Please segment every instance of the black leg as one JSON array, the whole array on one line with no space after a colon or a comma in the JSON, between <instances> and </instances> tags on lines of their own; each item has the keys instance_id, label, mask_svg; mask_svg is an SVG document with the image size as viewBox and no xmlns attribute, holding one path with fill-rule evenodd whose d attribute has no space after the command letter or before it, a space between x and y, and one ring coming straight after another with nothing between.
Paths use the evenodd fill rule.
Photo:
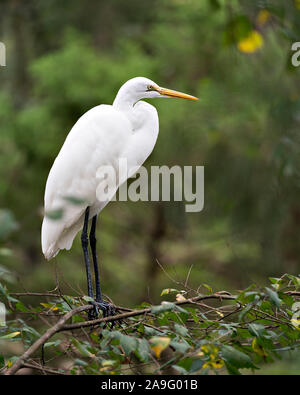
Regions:
<instances>
[{"instance_id":1,"label":"black leg","mask_svg":"<svg viewBox=\"0 0 300 395\"><path fill-rule=\"evenodd\" d=\"M96 248L96 233L97 215L95 215L92 219L92 223L90 233L90 237L89 237L92 254L93 261L94 267L95 282L96 292L96 303L97 307L101 309L103 313L104 317L107 316L114 315L115 313L115 307L109 303L108 303L103 300L100 283L99 271L98 264L98 260ZM112 323L111 327L113 327L115 323Z\"/></svg>"},{"instance_id":2,"label":"black leg","mask_svg":"<svg viewBox=\"0 0 300 395\"><path fill-rule=\"evenodd\" d=\"M89 253L88 249L89 245L88 228L89 215L90 211L90 207L87 207L85 213L84 224L81 237L82 246L83 250L86 269L88 292L88 296L93 299L90 303L94 306L94 310L89 310L88 315L89 320L97 318L99 307L103 312L104 316L115 315L115 307L107 302L103 301L100 285L98 265L97 255L96 250L96 226L97 216L93 216L92 223L90 234L90 245L91 245L94 268L96 291L96 301L94 298L91 274Z\"/></svg>"},{"instance_id":3,"label":"black leg","mask_svg":"<svg viewBox=\"0 0 300 395\"><path fill-rule=\"evenodd\" d=\"M94 267L95 282L96 292L96 301L102 303L103 301L101 289L100 284L99 270L98 265L98 261L96 247L96 241L97 243L96 237L96 233L97 215L95 215L92 220L92 222L90 234L90 244L92 252L93 261Z\"/></svg>"},{"instance_id":4,"label":"black leg","mask_svg":"<svg viewBox=\"0 0 300 395\"><path fill-rule=\"evenodd\" d=\"M94 299L92 283L91 275L90 262L88 247L89 240L88 239L88 230L89 212L89 208L88 206L85 212L84 224L81 237L81 241L83 250L86 269L87 282L88 292L88 296L93 299ZM88 315L88 319L91 320L97 317L98 315L98 311L96 306L94 304L94 310L89 310Z\"/></svg>"},{"instance_id":5,"label":"black leg","mask_svg":"<svg viewBox=\"0 0 300 395\"><path fill-rule=\"evenodd\" d=\"M88 296L92 298L94 298L93 293L91 276L90 263L89 255L88 250L88 228L89 212L89 208L88 206L85 212L84 224L81 236L82 249L83 249L85 263L86 269L87 282L88 290Z\"/></svg>"}]
</instances>

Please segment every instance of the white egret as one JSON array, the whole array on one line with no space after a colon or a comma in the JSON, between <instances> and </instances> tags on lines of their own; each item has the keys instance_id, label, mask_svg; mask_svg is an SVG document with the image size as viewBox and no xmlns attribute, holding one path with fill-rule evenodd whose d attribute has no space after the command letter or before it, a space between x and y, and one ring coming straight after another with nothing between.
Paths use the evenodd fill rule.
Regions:
<instances>
[{"instance_id":1,"label":"white egret","mask_svg":"<svg viewBox=\"0 0 300 395\"><path fill-rule=\"evenodd\" d=\"M82 229L81 239L85 262L88 286L88 294L94 301L95 311L89 314L89 318L94 318L97 314L97 306L101 309L105 315L114 313L113 306L103 300L100 285L96 249L96 226L97 216L109 201L100 199L96 192L99 182L98 169L105 165L111 165L118 173L118 160L122 158L127 160L129 169L134 166L139 167L143 164L153 150L157 139L159 128L158 114L154 106L140 99L165 97L198 100L197 98L186 94L161 87L149 79L141 77L136 77L128 81L120 88L112 105L99 105L86 112L75 124L69 133L50 171L46 185L44 203L45 214L42 226L41 239L43 253L48 260L56 256L61 249L69 250L78 231ZM92 253L94 268L96 294L94 298L91 276L88 246L89 240ZM63 209L62 218L55 220L48 213ZM88 237L88 222L92 218L90 237ZM116 189L126 180L121 179Z\"/></svg>"}]
</instances>

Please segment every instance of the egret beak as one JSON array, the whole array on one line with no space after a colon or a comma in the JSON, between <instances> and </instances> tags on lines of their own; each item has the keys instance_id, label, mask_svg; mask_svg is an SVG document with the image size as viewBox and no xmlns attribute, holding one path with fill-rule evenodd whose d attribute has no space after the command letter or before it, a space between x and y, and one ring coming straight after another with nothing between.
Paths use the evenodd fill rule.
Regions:
<instances>
[{"instance_id":1,"label":"egret beak","mask_svg":"<svg viewBox=\"0 0 300 395\"><path fill-rule=\"evenodd\" d=\"M163 96L175 98L181 98L191 100L195 100L195 101L199 100L198 98L184 93L169 89L160 87L156 88L157 87L153 88Z\"/></svg>"}]
</instances>

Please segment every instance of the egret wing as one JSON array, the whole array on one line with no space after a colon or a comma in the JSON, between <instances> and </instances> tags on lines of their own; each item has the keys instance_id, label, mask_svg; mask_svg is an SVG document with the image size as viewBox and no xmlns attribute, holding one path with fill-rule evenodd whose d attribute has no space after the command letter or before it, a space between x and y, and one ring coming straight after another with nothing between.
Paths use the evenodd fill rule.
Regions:
<instances>
[{"instance_id":1,"label":"egret wing","mask_svg":"<svg viewBox=\"0 0 300 395\"><path fill-rule=\"evenodd\" d=\"M44 209L45 215L42 227L42 249L47 260L56 255L60 249L71 247L74 238L82 225L85 210L87 206L91 207L91 216L97 214L109 201L99 201L96 195L97 187L106 180L101 175L101 167L106 166L118 167L118 160L132 133L130 122L122 113L107 105L101 105L90 110L81 117L72 128L51 169L46 184Z\"/></svg>"}]
</instances>

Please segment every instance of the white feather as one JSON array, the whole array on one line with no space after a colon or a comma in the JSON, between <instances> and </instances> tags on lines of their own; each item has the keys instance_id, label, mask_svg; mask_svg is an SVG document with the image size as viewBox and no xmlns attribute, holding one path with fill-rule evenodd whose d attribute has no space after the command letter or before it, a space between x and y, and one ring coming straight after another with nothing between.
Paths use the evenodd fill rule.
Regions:
<instances>
[{"instance_id":1,"label":"white feather","mask_svg":"<svg viewBox=\"0 0 300 395\"><path fill-rule=\"evenodd\" d=\"M104 208L108 201L99 201L96 195L99 179L98 169L104 165L114 166L117 175L118 172L119 159L126 158L128 162L127 167L141 166L153 150L158 134L158 117L156 109L146 102L136 102L142 97L156 97L157 93L146 93L146 86L155 82L139 77L129 81L121 87L113 105L100 105L89 110L78 120L69 133L50 171L46 184L44 204L45 215L42 226L42 249L46 259L51 259L62 249L70 249L76 235L83 226L84 216L86 207L90 205L90 219ZM62 218L54 220L48 214L59 209L63 209ZM84 200L84 204L74 204L69 197Z\"/></svg>"}]
</instances>

